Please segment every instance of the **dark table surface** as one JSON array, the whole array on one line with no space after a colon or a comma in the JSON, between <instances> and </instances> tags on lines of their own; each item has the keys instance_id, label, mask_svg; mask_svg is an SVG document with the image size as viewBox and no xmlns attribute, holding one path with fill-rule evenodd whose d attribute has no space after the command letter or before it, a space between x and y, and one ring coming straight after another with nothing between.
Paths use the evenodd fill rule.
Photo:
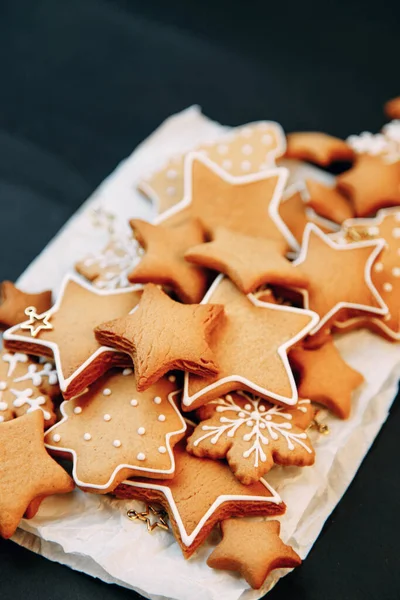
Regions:
<instances>
[{"instance_id":1,"label":"dark table surface","mask_svg":"<svg viewBox=\"0 0 400 600\"><path fill-rule=\"evenodd\" d=\"M71 0L62 3L55 0L0 0L0 278L15 279L106 175L169 115L197 102L208 116L227 124L235 125L258 119L278 120L286 130L323 130L342 137L365 130L377 131L383 124L382 102L400 93L400 2L339 0L334 3L300 2L239 2L171 0ZM341 503L329 519L304 565L279 583L268 599L292 598L312 600L387 600L400 598L400 555L396 541L400 528L398 458L400 411L397 404ZM35 555L8 541L0 541L0 599L61 600L120 600L135 597L134 593L93 579Z\"/></svg>"}]
</instances>

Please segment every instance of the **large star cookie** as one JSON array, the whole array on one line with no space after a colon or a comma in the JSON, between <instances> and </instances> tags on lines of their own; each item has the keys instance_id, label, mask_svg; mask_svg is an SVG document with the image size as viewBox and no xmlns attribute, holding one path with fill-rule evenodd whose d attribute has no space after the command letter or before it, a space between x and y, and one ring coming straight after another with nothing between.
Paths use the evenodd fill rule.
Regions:
<instances>
[{"instance_id":1,"label":"large star cookie","mask_svg":"<svg viewBox=\"0 0 400 600\"><path fill-rule=\"evenodd\" d=\"M215 305L184 305L174 301L153 284L148 284L145 288L139 305L130 315L101 324L95 328L96 337L100 342L130 354L135 366L137 389L141 391L145 390L167 372L176 369L188 371L204 376L217 373L218 366L208 343L210 332L223 317L223 307Z\"/></svg>"},{"instance_id":2,"label":"large star cookie","mask_svg":"<svg viewBox=\"0 0 400 600\"><path fill-rule=\"evenodd\" d=\"M62 494L73 491L74 486L73 481L69 476L48 454L45 449L43 439L43 411L35 411L19 418L0 425L0 536L8 538L13 535L24 515L29 518L35 514L41 501L46 497L55 494Z\"/></svg>"},{"instance_id":3,"label":"large star cookie","mask_svg":"<svg viewBox=\"0 0 400 600\"><path fill-rule=\"evenodd\" d=\"M287 356L287 350L306 336L318 323L318 316L311 311L262 302L252 295L247 296L238 290L234 284L227 279L219 275L202 302L206 304L210 302L223 305L225 313L224 317L217 325L211 335L210 343L220 370L218 375L202 377L186 373L184 385L183 410L190 411L220 396L239 389L252 392L276 403L292 405L296 403L298 398L296 386Z\"/></svg>"},{"instance_id":4,"label":"large star cookie","mask_svg":"<svg viewBox=\"0 0 400 600\"><path fill-rule=\"evenodd\" d=\"M219 226L213 233L213 241L192 247L185 254L186 261L226 274L245 294L252 292L264 284L279 285L289 285L295 287L307 287L307 277L302 276L301 272L293 267L291 263L284 256L286 249L286 243L262 238L250 237Z\"/></svg>"},{"instance_id":5,"label":"large star cookie","mask_svg":"<svg viewBox=\"0 0 400 600\"><path fill-rule=\"evenodd\" d=\"M52 294L49 290L38 293L27 293L20 290L10 281L3 281L0 286L0 326L3 328L11 327L25 320L26 318L25 309L34 305L39 313L45 312L51 307L52 301Z\"/></svg>"},{"instance_id":6,"label":"large star cookie","mask_svg":"<svg viewBox=\"0 0 400 600\"><path fill-rule=\"evenodd\" d=\"M310 424L314 415L310 400L299 400L298 404L292 408L274 406L254 396L241 391L212 401L198 410L200 422L188 440L187 450L196 456L217 459L226 458L233 473L243 484L247 485L256 482L272 468L274 464L304 466L314 464L314 451L305 430Z\"/></svg>"},{"instance_id":7,"label":"large star cookie","mask_svg":"<svg viewBox=\"0 0 400 600\"><path fill-rule=\"evenodd\" d=\"M174 534L181 548L185 558L189 558L206 539L217 522L232 516L265 516L282 514L286 508L280 497L264 479L246 487L235 478L227 465L222 462L192 456L185 451L186 441L182 440L175 448L176 469L174 478L168 481L139 479L125 481L114 492L119 498L133 498L160 504L167 510Z\"/></svg>"},{"instance_id":8,"label":"large star cookie","mask_svg":"<svg viewBox=\"0 0 400 600\"><path fill-rule=\"evenodd\" d=\"M275 159L284 154L286 147L285 137L282 128L275 122L256 122L234 129L220 136L214 141L201 144L195 150L207 157L231 175L237 176L262 171L274 165ZM160 214L182 200L184 193L184 168L185 154L171 157L164 167L140 182L138 187L156 206Z\"/></svg>"},{"instance_id":9,"label":"large star cookie","mask_svg":"<svg viewBox=\"0 0 400 600\"><path fill-rule=\"evenodd\" d=\"M295 568L301 564L301 559L291 547L283 543L279 536L280 530L280 523L274 520L262 521L250 521L246 519L228 519L221 522L222 540L210 555L207 561L208 566L218 569L238 571L253 589L259 589L271 571L278 568Z\"/></svg>"},{"instance_id":10,"label":"large star cookie","mask_svg":"<svg viewBox=\"0 0 400 600\"><path fill-rule=\"evenodd\" d=\"M183 436L187 427L175 404L181 391L177 386L174 375L164 378L144 392L140 393L136 392L135 378L132 369L127 368L122 371L116 370L105 375L89 388L89 391L61 405L63 419L48 431L45 437L46 447L54 453L73 457L73 476L77 485L91 492L106 493L112 490L123 480L134 475L161 479L173 477L175 467L173 447Z\"/></svg>"},{"instance_id":11,"label":"large star cookie","mask_svg":"<svg viewBox=\"0 0 400 600\"><path fill-rule=\"evenodd\" d=\"M287 169L277 167L258 173L236 177L229 175L206 157L199 154L191 153L185 159L185 192L183 200L158 218L158 222L169 221L172 216L189 209L192 217L199 219L206 232L210 233L219 225L246 235L282 241L286 243L287 249L299 247L297 242L279 215L279 205L288 175Z\"/></svg>"},{"instance_id":12,"label":"large star cookie","mask_svg":"<svg viewBox=\"0 0 400 600\"><path fill-rule=\"evenodd\" d=\"M350 220L344 223L344 230L345 238L349 241L357 239L384 239L385 243L384 249L372 268L371 279L379 293L388 307L389 313L381 317L355 317L336 324L338 331L357 328L365 327L393 341L400 341L400 209L382 209L374 219L360 219Z\"/></svg>"},{"instance_id":13,"label":"large star cookie","mask_svg":"<svg viewBox=\"0 0 400 600\"><path fill-rule=\"evenodd\" d=\"M353 392L363 383L364 379L360 373L353 369L344 361L332 340L316 349L294 348L289 355L290 361L300 373L298 390L299 396L308 398L325 406L340 418L345 419L350 415Z\"/></svg>"},{"instance_id":14,"label":"large star cookie","mask_svg":"<svg viewBox=\"0 0 400 600\"><path fill-rule=\"evenodd\" d=\"M335 242L314 225L308 223L305 233L301 253L292 265L298 266L309 279L309 284L307 290L303 290L304 306L314 311L320 316L320 320L310 332L314 344L323 343L329 334L333 323L363 311L369 314L385 314L389 311L371 280L371 270L373 263L383 248L385 242L373 241L363 241L346 245Z\"/></svg>"},{"instance_id":15,"label":"large star cookie","mask_svg":"<svg viewBox=\"0 0 400 600\"><path fill-rule=\"evenodd\" d=\"M58 377L53 365L49 362L40 364L32 361L25 353L13 353L3 350L0 354L0 423L4 422L39 409L43 412L45 428L50 427L56 420L52 399L59 394Z\"/></svg>"},{"instance_id":16,"label":"large star cookie","mask_svg":"<svg viewBox=\"0 0 400 600\"><path fill-rule=\"evenodd\" d=\"M111 366L128 364L127 358L114 350L100 345L95 338L93 328L106 320L126 315L138 303L141 293L130 288L118 290L101 290L89 285L75 275L67 275L64 280L56 303L50 310L37 317L32 313L29 320L8 330L4 334L5 346L10 349L45 356L53 354L58 375L60 388L65 398L68 399L78 394Z\"/></svg>"},{"instance_id":17,"label":"large star cookie","mask_svg":"<svg viewBox=\"0 0 400 600\"><path fill-rule=\"evenodd\" d=\"M172 289L180 300L187 303L199 303L203 297L207 286L207 274L205 270L199 267L189 264L184 258L185 251L192 246L202 243L205 239L203 231L198 221L183 218L181 222L172 227L168 227L160 225L156 226L138 219L131 220L130 224L137 240L145 250L145 254L142 259L128 275L129 279L132 283L153 283L161 285L168 289Z\"/></svg>"}]
</instances>

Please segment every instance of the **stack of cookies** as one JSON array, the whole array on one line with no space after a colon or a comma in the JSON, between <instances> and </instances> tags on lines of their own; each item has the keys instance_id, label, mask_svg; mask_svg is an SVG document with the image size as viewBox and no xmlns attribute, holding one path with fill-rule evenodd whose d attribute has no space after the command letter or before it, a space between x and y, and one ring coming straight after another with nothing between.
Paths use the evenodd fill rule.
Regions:
<instances>
[{"instance_id":1,"label":"stack of cookies","mask_svg":"<svg viewBox=\"0 0 400 600\"><path fill-rule=\"evenodd\" d=\"M74 273L67 273L53 305L50 291L29 295L8 282L1 284L0 321L4 329L4 348L0 356L0 536L11 537L22 518L33 518L45 496L72 491L75 486L86 492L144 501L152 510L129 515L150 525L149 513L160 517L157 524L166 529L168 521L185 558L189 558L217 526L223 536L206 561L211 568L238 571L253 588L260 588L271 569L296 567L301 561L296 552L279 538L279 517L287 507L265 478L274 465L305 467L313 465L316 453L309 434L321 405L340 419L350 418L353 396L364 378L344 361L334 343L334 335L365 327L393 342L400 341L400 121L393 120L378 134L363 133L345 141L316 132L285 134L277 123L261 122L241 127L184 155L172 157L163 168L143 178L138 187L158 208L154 223L131 219L131 238L112 233L103 252L81 258ZM314 178L291 184L293 159L343 171L328 185ZM68 459L61 467L56 459Z\"/></svg>"}]
</instances>

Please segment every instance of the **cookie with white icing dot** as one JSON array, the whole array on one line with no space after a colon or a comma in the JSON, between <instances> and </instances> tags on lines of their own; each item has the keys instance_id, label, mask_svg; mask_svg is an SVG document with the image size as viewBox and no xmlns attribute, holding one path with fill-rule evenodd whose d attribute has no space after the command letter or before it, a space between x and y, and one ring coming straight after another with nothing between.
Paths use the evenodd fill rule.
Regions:
<instances>
[{"instance_id":1,"label":"cookie with white icing dot","mask_svg":"<svg viewBox=\"0 0 400 600\"><path fill-rule=\"evenodd\" d=\"M86 490L96 493L106 493L112 490L124 479L136 475L161 479L173 477L175 469L173 447L181 439L187 427L176 406L180 393L177 383L165 377L144 392L136 392L135 374L119 370L112 370L92 385L86 393L61 405L62 420L49 430L45 437L46 447L53 453L73 459L73 476L77 485Z\"/></svg>"}]
</instances>

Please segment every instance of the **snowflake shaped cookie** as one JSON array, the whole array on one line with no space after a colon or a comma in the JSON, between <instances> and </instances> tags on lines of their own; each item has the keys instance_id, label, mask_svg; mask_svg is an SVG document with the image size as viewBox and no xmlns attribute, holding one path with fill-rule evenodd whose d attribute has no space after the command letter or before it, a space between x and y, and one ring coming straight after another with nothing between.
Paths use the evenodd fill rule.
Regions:
<instances>
[{"instance_id":1,"label":"snowflake shaped cookie","mask_svg":"<svg viewBox=\"0 0 400 600\"><path fill-rule=\"evenodd\" d=\"M274 406L257 397L241 391L212 401L198 411L201 421L188 440L187 450L196 456L217 459L226 458L233 473L242 483L247 485L256 482L276 464L304 466L314 464L314 451L305 429L309 426L313 417L313 411L310 400L300 400L295 407L288 408Z\"/></svg>"},{"instance_id":2,"label":"snowflake shaped cookie","mask_svg":"<svg viewBox=\"0 0 400 600\"><path fill-rule=\"evenodd\" d=\"M58 380L54 365L49 362L41 363L34 362L24 353L12 353L3 350L0 355L0 423L11 420L24 414L39 410L43 412L45 428L55 423L56 418L51 398L59 394Z\"/></svg>"}]
</instances>

